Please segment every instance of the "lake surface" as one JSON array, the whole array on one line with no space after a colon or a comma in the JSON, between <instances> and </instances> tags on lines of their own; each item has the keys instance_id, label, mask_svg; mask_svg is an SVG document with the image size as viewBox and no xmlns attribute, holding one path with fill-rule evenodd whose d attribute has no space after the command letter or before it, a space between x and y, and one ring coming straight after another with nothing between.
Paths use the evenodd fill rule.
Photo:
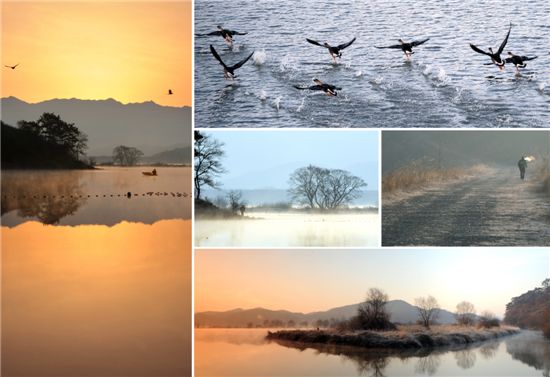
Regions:
<instances>
[{"instance_id":1,"label":"lake surface","mask_svg":"<svg viewBox=\"0 0 550 377\"><path fill-rule=\"evenodd\" d=\"M2 225L12 227L27 221L39 221L46 224L70 225L93 224L113 225L122 221L140 222L150 224L161 219L191 219L191 167L157 167L158 177L143 176L142 171L151 171L152 167L104 167L95 170L12 170L2 171L2 202L1 217ZM129 191L132 197L126 196Z\"/></svg>"},{"instance_id":2,"label":"lake surface","mask_svg":"<svg viewBox=\"0 0 550 377\"><path fill-rule=\"evenodd\" d=\"M223 0L196 0L195 5L195 32L199 34L214 31L219 23L229 29L249 33L235 38L234 46L231 50L220 37L195 36L195 122L199 127L548 127L550 118L550 57L544 47L550 44L550 3L545 0L536 0L527 2L483 0L424 1L421 6L413 2L377 0L373 1L260 1L236 0L231 2L231 16L227 17L227 2ZM507 33L509 22L514 24L504 53L511 51L519 55L538 56L516 77L514 65L507 65L504 71L485 65L491 59L470 49L469 42L485 50L490 46L497 49ZM209 52L209 44L213 44L227 65L233 65L255 50L257 54L238 71L235 84L225 80L222 68ZM326 49L306 43L305 37L335 45L347 42L354 37L358 39L345 50L339 64L334 65ZM395 45L400 37L408 41L430 38L424 45L417 47L411 61L406 61L401 50L378 49L373 46ZM309 86L314 78L342 87L337 97L328 97L322 93L296 90L292 85Z\"/></svg>"},{"instance_id":3,"label":"lake surface","mask_svg":"<svg viewBox=\"0 0 550 377\"><path fill-rule=\"evenodd\" d=\"M517 335L477 344L471 347L453 350L441 350L410 355L392 355L382 352L367 351L350 347L298 347L269 342L264 339L268 329L195 329L195 376L374 376L410 376L417 375L442 376L548 376L550 371L550 342L537 332L523 332Z\"/></svg>"},{"instance_id":4,"label":"lake surface","mask_svg":"<svg viewBox=\"0 0 550 377\"><path fill-rule=\"evenodd\" d=\"M380 218L378 213L309 214L289 212L251 212L246 214L247 218L239 218L219 220L201 219L195 221L195 246L200 247L295 247L355 247L378 246L380 242Z\"/></svg>"},{"instance_id":5,"label":"lake surface","mask_svg":"<svg viewBox=\"0 0 550 377\"><path fill-rule=\"evenodd\" d=\"M125 222L110 227L103 225L58 226L30 221L12 228L1 227L2 257L1 318L2 376L58 376L63 377L86 376L190 376L191 365L191 220L162 220L151 225Z\"/></svg>"}]
</instances>

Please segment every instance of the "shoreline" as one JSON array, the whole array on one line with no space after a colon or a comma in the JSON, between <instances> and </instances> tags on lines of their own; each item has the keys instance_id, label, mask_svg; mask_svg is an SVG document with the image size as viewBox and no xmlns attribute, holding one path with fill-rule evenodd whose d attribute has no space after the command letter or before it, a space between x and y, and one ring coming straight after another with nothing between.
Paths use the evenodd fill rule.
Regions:
<instances>
[{"instance_id":1,"label":"shoreline","mask_svg":"<svg viewBox=\"0 0 550 377\"><path fill-rule=\"evenodd\" d=\"M443 333L438 333L430 330L405 332L401 331L390 331L386 332L376 331L340 332L328 330L281 330L273 332L267 331L266 340L289 342L299 344L316 344L336 346L349 346L361 348L382 348L399 350L447 347L466 345L520 333L521 329L509 327L503 327L495 329L465 329Z\"/></svg>"}]
</instances>

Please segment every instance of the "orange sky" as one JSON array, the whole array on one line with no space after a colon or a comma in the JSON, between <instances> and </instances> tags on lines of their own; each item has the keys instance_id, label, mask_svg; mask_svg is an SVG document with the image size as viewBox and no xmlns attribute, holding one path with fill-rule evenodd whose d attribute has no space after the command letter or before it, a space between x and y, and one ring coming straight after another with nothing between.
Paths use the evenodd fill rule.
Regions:
<instances>
[{"instance_id":1,"label":"orange sky","mask_svg":"<svg viewBox=\"0 0 550 377\"><path fill-rule=\"evenodd\" d=\"M2 66L2 96L15 96L28 102L38 102L53 98L101 99L113 98L124 103L151 101L168 106L192 106L192 1L152 2L9 2L2 1L2 65L21 64L14 70ZM173 89L174 95L168 96L168 89Z\"/></svg>"}]
</instances>

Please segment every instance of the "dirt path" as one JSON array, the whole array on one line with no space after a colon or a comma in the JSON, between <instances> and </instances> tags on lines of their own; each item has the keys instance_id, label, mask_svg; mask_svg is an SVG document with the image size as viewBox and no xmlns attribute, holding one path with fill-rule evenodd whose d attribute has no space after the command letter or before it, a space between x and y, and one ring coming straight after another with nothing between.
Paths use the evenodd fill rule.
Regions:
<instances>
[{"instance_id":1,"label":"dirt path","mask_svg":"<svg viewBox=\"0 0 550 377\"><path fill-rule=\"evenodd\" d=\"M382 246L428 245L433 246L550 246L550 199L536 192L536 181L521 181L515 169L491 169L481 176L470 179L423 190L420 194L403 200L383 202L382 217Z\"/></svg>"}]
</instances>

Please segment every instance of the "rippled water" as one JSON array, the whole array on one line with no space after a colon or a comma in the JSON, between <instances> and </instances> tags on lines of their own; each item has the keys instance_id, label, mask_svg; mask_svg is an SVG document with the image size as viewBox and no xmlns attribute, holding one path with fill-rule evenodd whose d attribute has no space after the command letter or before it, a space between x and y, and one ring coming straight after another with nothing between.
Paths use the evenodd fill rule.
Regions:
<instances>
[{"instance_id":1,"label":"rippled water","mask_svg":"<svg viewBox=\"0 0 550 377\"><path fill-rule=\"evenodd\" d=\"M196 0L195 5L195 33L206 33L215 30L217 24L249 34L235 37L235 45L231 50L220 37L195 37L195 119L198 127L508 127L548 127L550 118L550 57L547 47L550 43L550 3L544 0L526 2L481 0L449 1L428 0L421 4L394 0L317 2L313 0L293 1L232 1L228 10L226 0ZM472 51L468 44L473 43L484 49L499 46L505 35L510 20L514 25L505 51L528 56L539 55L538 59L528 62L521 76L516 76L514 66L508 65L502 73L496 67L482 65L490 59ZM232 65L254 50L259 53L237 72L238 79L232 84L224 79L222 68L209 52L209 43L214 45L225 62ZM339 65L334 65L326 49L306 43L306 37L339 45L357 36L356 42L344 51ZM395 44L397 39L413 40L430 37L429 41L416 49L411 62L405 60L400 50L377 49L373 47ZM292 85L310 85L314 77L343 88L338 97L329 97L321 93L295 90Z\"/></svg>"},{"instance_id":2,"label":"rippled water","mask_svg":"<svg viewBox=\"0 0 550 377\"><path fill-rule=\"evenodd\" d=\"M481 343L465 348L450 350L427 350L404 353L393 353L388 350L367 351L353 347L282 345L264 340L267 329L195 329L195 376L307 376L311 375L336 376L411 376L416 375L441 376L548 376L550 371L550 341L543 338L540 333L524 332L518 335Z\"/></svg>"},{"instance_id":3,"label":"rippled water","mask_svg":"<svg viewBox=\"0 0 550 377\"><path fill-rule=\"evenodd\" d=\"M51 170L47 171L25 170L14 170L2 171L2 202L1 217L2 225L11 227L32 220L48 224L70 225L91 224L113 225L121 221L131 221L149 223L164 219L189 219L191 215L191 202L190 195L191 169L187 167L157 167L158 176L154 177L143 176L142 171L152 171L150 167L106 167L96 170ZM126 196L129 191L131 196Z\"/></svg>"}]
</instances>

